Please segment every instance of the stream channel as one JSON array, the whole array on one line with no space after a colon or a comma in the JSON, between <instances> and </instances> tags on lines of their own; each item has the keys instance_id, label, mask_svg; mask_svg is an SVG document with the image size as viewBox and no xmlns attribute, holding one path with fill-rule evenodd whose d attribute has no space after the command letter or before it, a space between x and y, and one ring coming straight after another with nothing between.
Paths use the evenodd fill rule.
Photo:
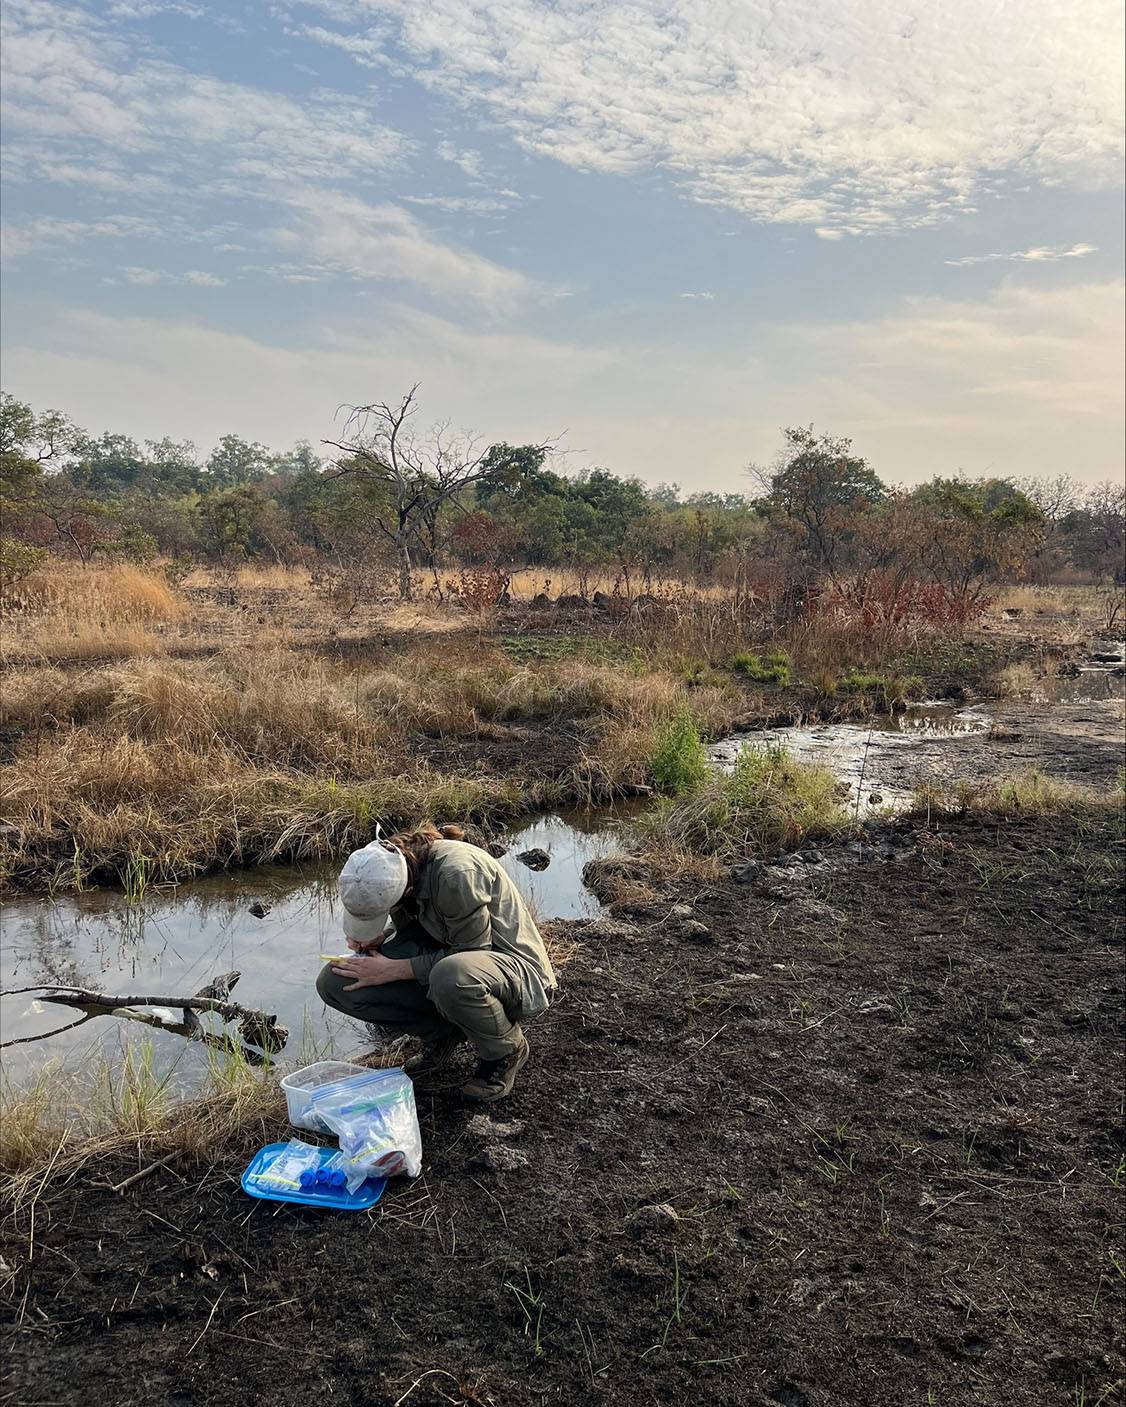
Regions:
<instances>
[{"instance_id":1,"label":"stream channel","mask_svg":"<svg viewBox=\"0 0 1126 1407\"><path fill-rule=\"evenodd\" d=\"M292 1033L282 1059L291 1064L355 1050L363 1044L364 1026L325 1009L313 991L321 954L342 952L335 866L267 867L209 877L149 892L135 905L111 889L53 898L16 897L0 910L0 985L7 989L38 984L77 985L113 993L189 995L220 973L237 968L243 976L234 998L276 1014ZM1114 741L1123 681L1105 661L1070 678L1039 681L1040 693L1022 705L921 703L895 715L848 723L775 728L726 738L708 748L714 766L729 770L744 745L787 747L799 760L823 763L849 788L846 804L860 819L903 808L921 775L978 777L987 758L1004 772L1040 762L1021 741L981 751L1011 715L1032 731L1044 727L1043 749L1049 757L1072 745L1080 758L1091 753L1091 739L1078 724L1097 730L1100 747ZM502 863L540 919L595 917L601 906L582 884L585 863L619 850L631 808L543 814L508 832ZM128 1040L151 1039L157 1067L185 1089L197 1083L209 1057L201 1045L104 1017L73 1031L10 1047L3 1052L4 1078L20 1084L53 1058L78 1071L96 1054L118 1057ZM25 994L3 998L0 1022L5 1042L50 1032L74 1019L71 1010L42 1003ZM547 850L551 864L537 873L516 858L532 847ZM248 911L255 901L269 908L261 920Z\"/></svg>"}]
</instances>

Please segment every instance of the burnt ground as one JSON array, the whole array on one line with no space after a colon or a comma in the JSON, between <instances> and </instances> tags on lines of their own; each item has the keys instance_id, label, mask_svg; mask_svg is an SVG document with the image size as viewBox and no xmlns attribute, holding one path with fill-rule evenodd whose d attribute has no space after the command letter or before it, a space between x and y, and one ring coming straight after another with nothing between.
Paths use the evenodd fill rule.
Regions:
<instances>
[{"instance_id":1,"label":"burnt ground","mask_svg":"<svg viewBox=\"0 0 1126 1407\"><path fill-rule=\"evenodd\" d=\"M907 859L844 869L788 903L726 881L704 891L638 882L609 919L565 927L576 945L558 1002L532 1031L534 1055L514 1096L491 1115L518 1128L480 1134L450 1087L419 1088L426 1165L419 1181L394 1183L373 1213L349 1216L250 1202L236 1185L248 1149L212 1169L162 1170L120 1196L95 1185L121 1168L93 1167L43 1192L31 1227L6 1225L9 1402L284 1407L316 1401L391 1407L705 1403L826 1407L830 1404L1119 1404L1126 1381L1123 1353L1122 860L1121 825L1104 812L1069 821L1004 823L964 819L923 834Z\"/></svg>"}]
</instances>

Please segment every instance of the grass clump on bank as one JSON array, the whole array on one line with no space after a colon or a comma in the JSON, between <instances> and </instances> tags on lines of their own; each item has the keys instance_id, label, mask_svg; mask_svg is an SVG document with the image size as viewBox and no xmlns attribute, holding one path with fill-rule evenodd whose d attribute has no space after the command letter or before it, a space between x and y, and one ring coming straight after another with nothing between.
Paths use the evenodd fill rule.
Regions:
<instances>
[{"instance_id":1,"label":"grass clump on bank","mask_svg":"<svg viewBox=\"0 0 1126 1407\"><path fill-rule=\"evenodd\" d=\"M197 1162L217 1159L268 1140L286 1123L284 1099L278 1085L278 1071L271 1066L255 1067L236 1054L211 1052L202 1087L186 1100L173 1078L175 1071L158 1067L153 1042L144 1039L127 1042L118 1060L104 1054L91 1065L85 1061L81 1073L54 1062L45 1065L29 1082L17 1085L6 1081L0 1093L0 1172L10 1179L6 1195L12 1211L25 1210L48 1178L71 1174L90 1159L105 1162L135 1156L138 1166L173 1153Z\"/></svg>"},{"instance_id":2,"label":"grass clump on bank","mask_svg":"<svg viewBox=\"0 0 1126 1407\"><path fill-rule=\"evenodd\" d=\"M675 796L697 791L707 778L707 755L698 731L690 715L685 711L679 711L664 727L658 736L651 764L653 780L660 791Z\"/></svg>"},{"instance_id":3,"label":"grass clump on bank","mask_svg":"<svg viewBox=\"0 0 1126 1407\"><path fill-rule=\"evenodd\" d=\"M1113 787L1100 788L1050 777L1038 771L1030 771L982 783L964 781L947 787L936 783L926 784L919 789L911 814L930 818L975 815L1013 819L1045 817L1080 817L1091 814L1113 814L1122 820L1126 793L1126 772L1120 772Z\"/></svg>"},{"instance_id":4,"label":"grass clump on bank","mask_svg":"<svg viewBox=\"0 0 1126 1407\"><path fill-rule=\"evenodd\" d=\"M729 774L715 774L692 793L662 803L640 823L652 847L671 847L730 860L746 856L769 857L797 846L809 839L837 836L849 830L849 819L839 799L837 781L827 769L795 761L785 749L745 747Z\"/></svg>"},{"instance_id":5,"label":"grass clump on bank","mask_svg":"<svg viewBox=\"0 0 1126 1407\"><path fill-rule=\"evenodd\" d=\"M761 654L744 651L736 652L731 658L730 667L738 675L755 683L774 684L785 687L791 682L791 662L788 653L783 650L769 650Z\"/></svg>"},{"instance_id":6,"label":"grass clump on bank","mask_svg":"<svg viewBox=\"0 0 1126 1407\"><path fill-rule=\"evenodd\" d=\"M731 683L690 690L669 672L628 673L603 661L573 659L519 667L499 653L477 648L471 661L425 642L385 667L358 669L274 646L189 661L151 658L78 671L38 666L7 671L0 720L14 737L3 778L0 878L30 888L75 888L91 882L123 883L141 867L148 883L168 882L210 869L267 861L323 859L371 839L377 820L389 827L431 813L452 820L496 820L542 804L605 799L648 782L656 736L682 712L696 729L717 732L729 727L740 707L739 693ZM508 741L534 727L551 740L559 760L551 772L530 762L498 777L478 761L467 765L461 739Z\"/></svg>"},{"instance_id":7,"label":"grass clump on bank","mask_svg":"<svg viewBox=\"0 0 1126 1407\"><path fill-rule=\"evenodd\" d=\"M526 802L518 785L472 776L446 775L408 757L399 770L365 781L256 768L236 750L218 745L199 750L169 741L148 742L123 736L106 742L84 729L74 729L40 757L5 769L3 812L7 825L0 835L0 878L32 888L67 889L96 882L125 883L141 863L149 883L169 882L208 870L271 861L325 860L371 840L377 820L389 827L427 813L462 820L497 818L517 813Z\"/></svg>"},{"instance_id":8,"label":"grass clump on bank","mask_svg":"<svg viewBox=\"0 0 1126 1407\"><path fill-rule=\"evenodd\" d=\"M904 708L910 698L917 696L920 689L920 682L915 676L906 676L892 672L866 671L854 668L844 674L837 682L836 688L848 694L863 694L873 696L885 711L895 711Z\"/></svg>"}]
</instances>

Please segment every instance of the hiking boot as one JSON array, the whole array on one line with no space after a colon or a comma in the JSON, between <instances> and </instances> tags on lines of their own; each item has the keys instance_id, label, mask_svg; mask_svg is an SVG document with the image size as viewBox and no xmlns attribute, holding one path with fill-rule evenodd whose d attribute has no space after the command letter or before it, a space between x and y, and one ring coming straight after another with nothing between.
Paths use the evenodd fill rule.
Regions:
<instances>
[{"instance_id":1,"label":"hiking boot","mask_svg":"<svg viewBox=\"0 0 1126 1407\"><path fill-rule=\"evenodd\" d=\"M512 1092L517 1074L527 1061L530 1053L528 1042L521 1035L518 1049L509 1056L493 1060L480 1059L472 1077L462 1087L461 1093L466 1099L476 1102L494 1102L506 1097Z\"/></svg>"},{"instance_id":2,"label":"hiking boot","mask_svg":"<svg viewBox=\"0 0 1126 1407\"><path fill-rule=\"evenodd\" d=\"M445 1069L452 1061L463 1040L460 1036L442 1036L433 1041L423 1042L419 1050L403 1062L402 1068L411 1078L437 1073Z\"/></svg>"}]
</instances>

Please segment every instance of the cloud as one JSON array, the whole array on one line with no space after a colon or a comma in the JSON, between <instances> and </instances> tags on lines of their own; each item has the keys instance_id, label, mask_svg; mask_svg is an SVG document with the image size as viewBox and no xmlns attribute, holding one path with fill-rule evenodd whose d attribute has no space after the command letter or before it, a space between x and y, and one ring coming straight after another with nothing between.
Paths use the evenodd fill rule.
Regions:
<instances>
[{"instance_id":1,"label":"cloud","mask_svg":"<svg viewBox=\"0 0 1126 1407\"><path fill-rule=\"evenodd\" d=\"M852 437L888 480L910 481L961 467L972 473L1048 474L1066 471L1096 481L1120 473L1123 453L1124 320L1123 301L1126 285L1119 281L1050 289L1006 283L983 299L912 298L894 315L866 321L789 329L773 359L776 406L784 423L817 422Z\"/></svg>"},{"instance_id":2,"label":"cloud","mask_svg":"<svg viewBox=\"0 0 1126 1407\"><path fill-rule=\"evenodd\" d=\"M384 67L383 42L379 37L343 34L317 26L303 25L295 33L327 47L335 48L346 53L359 65L369 68Z\"/></svg>"},{"instance_id":3,"label":"cloud","mask_svg":"<svg viewBox=\"0 0 1126 1407\"><path fill-rule=\"evenodd\" d=\"M944 261L948 266L957 267L999 261L1024 262L1054 262L1065 259L1081 258L1097 251L1097 246L1089 243L1077 243L1070 246L1038 247L1007 253L991 253L980 255L970 255Z\"/></svg>"},{"instance_id":4,"label":"cloud","mask_svg":"<svg viewBox=\"0 0 1126 1407\"><path fill-rule=\"evenodd\" d=\"M674 479L694 488L745 489L744 464L769 461L780 447L780 425L809 423L852 438L887 481L915 482L938 473L1071 474L1091 482L1114 477L1122 465L1122 283L1093 283L1058 291L1007 285L984 299L910 299L890 316L842 323L757 325L743 344L685 355L684 346L645 347L578 336L568 341L465 324L393 305L381 309L378 338L360 320L295 328L293 347L282 347L195 321L113 316L74 308L47 310L21 334L9 333L4 369L10 390L35 404L56 404L67 387L65 410L90 428L109 425L141 437L173 436L207 442L230 430L277 445L329 435L334 406L390 396L421 379L425 412L514 443L566 430L572 469L593 462L655 482Z\"/></svg>"},{"instance_id":5,"label":"cloud","mask_svg":"<svg viewBox=\"0 0 1126 1407\"><path fill-rule=\"evenodd\" d=\"M103 238L151 238L160 236L161 228L158 223L138 217L117 215L96 219L72 219L50 216L33 217L25 220L4 222L2 229L3 261L10 263L28 254Z\"/></svg>"},{"instance_id":6,"label":"cloud","mask_svg":"<svg viewBox=\"0 0 1126 1407\"><path fill-rule=\"evenodd\" d=\"M511 192L505 192L504 196L476 197L439 195L411 196L404 197L405 202L417 206L437 209L447 214L467 214L473 216L492 216L509 210L514 202Z\"/></svg>"},{"instance_id":7,"label":"cloud","mask_svg":"<svg viewBox=\"0 0 1126 1407\"><path fill-rule=\"evenodd\" d=\"M139 266L125 266L121 271L124 281L133 285L150 286L162 283L179 283L202 287L225 287L230 280L215 275L207 271L191 270L181 273L147 268ZM107 278L104 282L113 283L117 279Z\"/></svg>"},{"instance_id":8,"label":"cloud","mask_svg":"<svg viewBox=\"0 0 1126 1407\"><path fill-rule=\"evenodd\" d=\"M288 180L370 175L398 167L413 145L403 135L376 121L369 102L328 93L312 94L301 102L282 93L218 79L143 55L136 57L127 42L87 13L35 0L8 0L4 26L4 119L9 130L78 154L101 143L116 158L148 159L158 176L176 171L181 190L185 184L185 167L208 182L224 175L235 181L271 175Z\"/></svg>"},{"instance_id":9,"label":"cloud","mask_svg":"<svg viewBox=\"0 0 1126 1407\"><path fill-rule=\"evenodd\" d=\"M387 21L397 26L398 49L422 83L504 125L523 148L582 170L627 174L666 169L689 196L771 222L811 224L821 232L880 233L935 223L997 188L1006 174L1078 186L1119 183L1122 145L1122 11L1119 0L1086 0L1079 14L1048 0L984 7L976 0L925 5L919 0L790 0L614 0L545 4L540 0L430 0L356 0L384 36Z\"/></svg>"},{"instance_id":10,"label":"cloud","mask_svg":"<svg viewBox=\"0 0 1126 1407\"><path fill-rule=\"evenodd\" d=\"M538 440L563 428L562 409L598 383L617 357L614 352L522 334L459 326L441 317L391 305L382 312L378 337L358 321L346 327L303 327L294 347L285 347L190 320L113 316L84 309L56 309L30 338L12 337L5 360L6 384L38 405L59 403L59 387L67 387L66 409L81 425L126 427L143 436L177 435L188 425L199 442L210 443L231 430L280 446L306 436L315 442L333 432L335 407L398 394L421 379L423 413L499 439Z\"/></svg>"},{"instance_id":11,"label":"cloud","mask_svg":"<svg viewBox=\"0 0 1126 1407\"><path fill-rule=\"evenodd\" d=\"M286 203L297 217L295 225L277 230L274 238L284 250L304 256L311 267L346 273L360 280L408 279L438 294L460 294L484 300L504 301L534 290L534 284L524 276L473 253L453 247L434 238L402 207L389 203L373 204L337 191L305 189L292 192Z\"/></svg>"},{"instance_id":12,"label":"cloud","mask_svg":"<svg viewBox=\"0 0 1126 1407\"><path fill-rule=\"evenodd\" d=\"M442 140L436 148L435 153L440 160L454 164L471 180L478 182L483 181L483 160L480 152L472 149L460 150L448 141Z\"/></svg>"},{"instance_id":13,"label":"cloud","mask_svg":"<svg viewBox=\"0 0 1126 1407\"><path fill-rule=\"evenodd\" d=\"M285 251L280 277L297 282L342 273L361 279L411 279L432 293L502 300L533 287L523 276L438 239L403 207L354 195L400 171L416 144L376 119L371 99L318 90L302 98L196 73L150 56L136 37L113 32L89 13L40 0L11 0L5 8L5 123L18 139L15 179L84 184L121 204L127 195L142 209L153 208L149 232L200 241L199 222L184 213L202 202L250 200L271 207L266 219L283 223L257 230L256 241ZM84 229L78 223L41 221L11 231L11 247L18 255L79 239ZM442 144L442 156L476 178L481 172L481 154ZM461 213L495 214L505 206L495 197L460 206ZM211 228L212 244L245 234L246 212L237 226ZM113 218L85 223L89 234L124 234ZM197 269L190 281L202 286L221 276ZM173 191L178 203L176 216L166 215ZM442 197L419 200L443 208Z\"/></svg>"},{"instance_id":14,"label":"cloud","mask_svg":"<svg viewBox=\"0 0 1126 1407\"><path fill-rule=\"evenodd\" d=\"M715 294L708 291L703 291L699 292L680 292L679 297L686 300L713 301L715 298Z\"/></svg>"}]
</instances>

